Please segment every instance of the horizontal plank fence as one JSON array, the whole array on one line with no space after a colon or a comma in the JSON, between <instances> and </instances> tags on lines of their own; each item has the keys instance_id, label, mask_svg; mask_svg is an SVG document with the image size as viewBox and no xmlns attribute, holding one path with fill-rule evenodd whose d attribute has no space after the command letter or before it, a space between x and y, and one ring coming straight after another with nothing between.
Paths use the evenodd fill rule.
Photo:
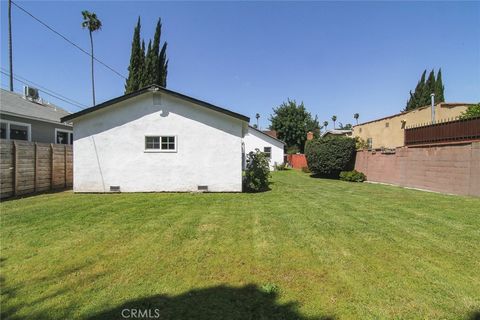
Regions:
<instances>
[{"instance_id":1,"label":"horizontal plank fence","mask_svg":"<svg viewBox=\"0 0 480 320\"><path fill-rule=\"evenodd\" d=\"M0 140L0 198L4 198L45 191L70 188L73 184L73 152L72 145L38 143L15 140Z\"/></svg>"},{"instance_id":2,"label":"horizontal plank fence","mask_svg":"<svg viewBox=\"0 0 480 320\"><path fill-rule=\"evenodd\" d=\"M445 122L439 122L432 124L410 127L405 129L405 146L452 142L465 141L471 141L480 139L480 117L475 118L465 119L461 119Z\"/></svg>"}]
</instances>

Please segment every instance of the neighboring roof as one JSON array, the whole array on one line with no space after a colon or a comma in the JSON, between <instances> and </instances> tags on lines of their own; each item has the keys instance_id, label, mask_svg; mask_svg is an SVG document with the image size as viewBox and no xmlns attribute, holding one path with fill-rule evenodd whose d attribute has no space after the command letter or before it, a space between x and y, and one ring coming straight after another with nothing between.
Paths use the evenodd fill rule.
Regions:
<instances>
[{"instance_id":1,"label":"neighboring roof","mask_svg":"<svg viewBox=\"0 0 480 320\"><path fill-rule=\"evenodd\" d=\"M277 131L275 130L263 130L264 133L274 138L277 138L278 134L277 136Z\"/></svg>"},{"instance_id":2,"label":"neighboring roof","mask_svg":"<svg viewBox=\"0 0 480 320\"><path fill-rule=\"evenodd\" d=\"M150 85L133 92L107 101L95 106L91 107L70 115L63 117L61 121L70 121L76 118L96 111L107 107L119 102L124 101L148 92L159 92L168 94L175 97L201 106L230 116L239 119L248 123L250 119L248 117L231 111L214 105L204 101L196 99L174 91L165 88L157 85Z\"/></svg>"},{"instance_id":3,"label":"neighboring roof","mask_svg":"<svg viewBox=\"0 0 480 320\"><path fill-rule=\"evenodd\" d=\"M69 115L70 113L63 109L52 104L43 103L31 101L26 99L20 94L1 89L0 94L0 113L8 115L26 118L34 120L58 123L62 123L61 118Z\"/></svg>"},{"instance_id":4,"label":"neighboring roof","mask_svg":"<svg viewBox=\"0 0 480 320\"><path fill-rule=\"evenodd\" d=\"M287 144L283 141L275 137L273 137L265 132L258 129L254 127L249 125L249 129L252 129L272 139L282 143L282 144L286 145Z\"/></svg>"},{"instance_id":5,"label":"neighboring roof","mask_svg":"<svg viewBox=\"0 0 480 320\"><path fill-rule=\"evenodd\" d=\"M416 111L431 107L428 105L422 107L407 111L405 111L392 115L373 120L358 124L357 124L352 127L355 127L375 122L389 119L405 114L415 111ZM440 107L448 107L467 106L474 105L474 103L450 103L442 102L438 104L435 106L440 105Z\"/></svg>"},{"instance_id":6,"label":"neighboring roof","mask_svg":"<svg viewBox=\"0 0 480 320\"><path fill-rule=\"evenodd\" d=\"M337 135L345 135L353 132L351 131L353 130L344 130L338 129L334 129L332 130L328 130L321 135L322 137L328 134Z\"/></svg>"}]
</instances>

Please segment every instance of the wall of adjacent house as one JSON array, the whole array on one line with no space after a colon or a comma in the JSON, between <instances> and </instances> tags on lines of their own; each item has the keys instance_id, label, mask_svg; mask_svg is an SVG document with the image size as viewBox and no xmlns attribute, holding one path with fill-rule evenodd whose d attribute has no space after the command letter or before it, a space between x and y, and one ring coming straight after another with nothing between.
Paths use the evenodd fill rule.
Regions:
<instances>
[{"instance_id":1,"label":"wall of adjacent house","mask_svg":"<svg viewBox=\"0 0 480 320\"><path fill-rule=\"evenodd\" d=\"M59 129L69 131L73 130L71 126L64 125L59 123L54 123L36 120L14 116L2 114L0 119L4 120L17 122L31 124L31 142L52 143L56 143L55 129Z\"/></svg>"},{"instance_id":2,"label":"wall of adjacent house","mask_svg":"<svg viewBox=\"0 0 480 320\"><path fill-rule=\"evenodd\" d=\"M244 138L244 147L246 156L249 152L253 152L257 149L263 152L265 147L271 147L271 157L269 160L271 170L275 169L274 168L275 164L282 164L284 161L284 144L281 142L267 135L249 127L247 133Z\"/></svg>"},{"instance_id":3,"label":"wall of adjacent house","mask_svg":"<svg viewBox=\"0 0 480 320\"><path fill-rule=\"evenodd\" d=\"M423 147L405 147L397 148L395 154L383 154L379 152L357 151L355 169L366 174L368 181L380 182L453 194L480 196L480 141L466 144Z\"/></svg>"},{"instance_id":4,"label":"wall of adjacent house","mask_svg":"<svg viewBox=\"0 0 480 320\"><path fill-rule=\"evenodd\" d=\"M80 117L74 120L74 192L110 192L110 186L119 186L121 192L198 191L198 186L208 186L208 191L219 192L242 192L242 138L246 128L246 122L192 103L159 93L147 93ZM150 152L145 150L145 136L175 136L177 140L177 152Z\"/></svg>"},{"instance_id":5,"label":"wall of adjacent house","mask_svg":"<svg viewBox=\"0 0 480 320\"><path fill-rule=\"evenodd\" d=\"M1 176L0 195L1 198L51 190L71 187L73 183L72 146L67 145L36 143L24 141L12 140L0 140L0 172Z\"/></svg>"},{"instance_id":6,"label":"wall of adjacent house","mask_svg":"<svg viewBox=\"0 0 480 320\"><path fill-rule=\"evenodd\" d=\"M392 148L399 147L404 145L404 127L431 122L431 107L429 106L384 119L354 126L352 136L362 138L366 143L369 138L372 139L372 148ZM439 104L435 106L435 118L438 120L458 117L462 112L466 110L467 106L457 105ZM405 122L401 123L403 119Z\"/></svg>"}]
</instances>

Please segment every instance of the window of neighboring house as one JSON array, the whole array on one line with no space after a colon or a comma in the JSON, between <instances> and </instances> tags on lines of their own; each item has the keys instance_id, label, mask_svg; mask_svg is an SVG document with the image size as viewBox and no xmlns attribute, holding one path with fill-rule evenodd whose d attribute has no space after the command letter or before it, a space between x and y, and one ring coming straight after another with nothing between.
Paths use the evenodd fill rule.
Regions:
<instances>
[{"instance_id":1,"label":"window of neighboring house","mask_svg":"<svg viewBox=\"0 0 480 320\"><path fill-rule=\"evenodd\" d=\"M264 152L265 156L269 159L271 159L271 147L264 147Z\"/></svg>"},{"instance_id":2,"label":"window of neighboring house","mask_svg":"<svg viewBox=\"0 0 480 320\"><path fill-rule=\"evenodd\" d=\"M2 120L0 123L1 125L1 138L4 139L20 140L31 141L31 125L27 123L23 123L19 122Z\"/></svg>"},{"instance_id":3,"label":"window of neighboring house","mask_svg":"<svg viewBox=\"0 0 480 320\"><path fill-rule=\"evenodd\" d=\"M1 130L0 137L2 139L7 139L7 132L8 128L7 127L7 123L3 122L1 122L0 125Z\"/></svg>"},{"instance_id":4,"label":"window of neighboring house","mask_svg":"<svg viewBox=\"0 0 480 320\"><path fill-rule=\"evenodd\" d=\"M59 129L55 129L55 142L58 144L73 144L73 132L68 130Z\"/></svg>"},{"instance_id":5,"label":"window of neighboring house","mask_svg":"<svg viewBox=\"0 0 480 320\"><path fill-rule=\"evenodd\" d=\"M373 148L372 147L373 143L372 138L368 138L367 141L367 145L369 150Z\"/></svg>"},{"instance_id":6,"label":"window of neighboring house","mask_svg":"<svg viewBox=\"0 0 480 320\"><path fill-rule=\"evenodd\" d=\"M386 126L388 129L389 125L389 122L386 122L385 124L385 128Z\"/></svg>"},{"instance_id":7,"label":"window of neighboring house","mask_svg":"<svg viewBox=\"0 0 480 320\"><path fill-rule=\"evenodd\" d=\"M176 141L176 137L174 136L146 136L145 139L145 150L149 151L170 152L176 152L177 148Z\"/></svg>"}]
</instances>

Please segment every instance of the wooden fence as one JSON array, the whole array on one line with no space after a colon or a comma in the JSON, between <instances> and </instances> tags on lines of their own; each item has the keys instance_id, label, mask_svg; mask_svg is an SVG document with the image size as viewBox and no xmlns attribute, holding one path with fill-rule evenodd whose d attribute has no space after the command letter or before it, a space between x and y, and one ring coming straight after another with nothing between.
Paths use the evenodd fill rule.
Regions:
<instances>
[{"instance_id":1,"label":"wooden fence","mask_svg":"<svg viewBox=\"0 0 480 320\"><path fill-rule=\"evenodd\" d=\"M405 146L451 142L466 141L471 141L480 139L480 117L475 118L454 120L455 121L442 122L414 127L405 128Z\"/></svg>"},{"instance_id":2,"label":"wooden fence","mask_svg":"<svg viewBox=\"0 0 480 320\"><path fill-rule=\"evenodd\" d=\"M0 198L27 194L51 190L70 188L73 184L73 151L71 145L53 144L37 143L15 140L0 140L0 174L1 178L0 187Z\"/></svg>"}]
</instances>

